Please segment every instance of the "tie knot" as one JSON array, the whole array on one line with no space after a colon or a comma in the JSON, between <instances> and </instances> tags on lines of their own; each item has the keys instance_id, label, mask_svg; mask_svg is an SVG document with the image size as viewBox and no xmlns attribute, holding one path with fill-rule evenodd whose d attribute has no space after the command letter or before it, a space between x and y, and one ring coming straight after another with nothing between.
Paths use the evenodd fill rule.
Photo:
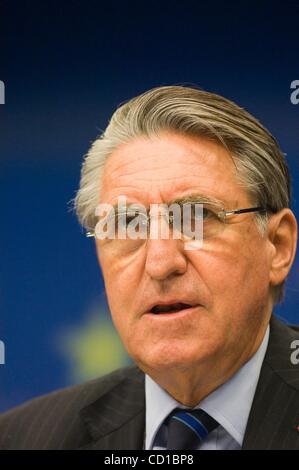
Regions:
<instances>
[{"instance_id":1,"label":"tie knot","mask_svg":"<svg viewBox=\"0 0 299 470\"><path fill-rule=\"evenodd\" d=\"M195 450L208 435L212 431L220 424L202 409L175 409L167 418L166 423L168 430L167 449L180 450Z\"/></svg>"}]
</instances>

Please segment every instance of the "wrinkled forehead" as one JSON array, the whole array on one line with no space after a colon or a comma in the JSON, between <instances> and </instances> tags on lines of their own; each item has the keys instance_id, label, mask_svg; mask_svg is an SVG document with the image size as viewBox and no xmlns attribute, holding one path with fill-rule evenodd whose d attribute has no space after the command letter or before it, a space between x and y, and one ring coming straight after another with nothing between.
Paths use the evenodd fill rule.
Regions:
<instances>
[{"instance_id":1,"label":"wrinkled forehead","mask_svg":"<svg viewBox=\"0 0 299 470\"><path fill-rule=\"evenodd\" d=\"M100 202L112 202L120 196L124 195L130 200L147 205L153 203L165 203L192 193L200 193L223 201L237 200L247 198L247 194L239 184L234 162L228 151L216 143L201 138L171 134L165 134L158 137L140 137L121 145L112 152L105 164L101 184Z\"/></svg>"}]
</instances>

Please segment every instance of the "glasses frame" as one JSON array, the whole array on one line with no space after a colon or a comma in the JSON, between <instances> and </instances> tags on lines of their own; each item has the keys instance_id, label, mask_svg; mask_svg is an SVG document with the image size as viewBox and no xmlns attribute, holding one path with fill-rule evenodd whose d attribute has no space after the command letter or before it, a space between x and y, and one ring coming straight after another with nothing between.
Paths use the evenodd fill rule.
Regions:
<instances>
[{"instance_id":1,"label":"glasses frame","mask_svg":"<svg viewBox=\"0 0 299 470\"><path fill-rule=\"evenodd\" d=\"M233 215L237 215L245 213L260 212L272 212L272 213L276 212L273 208L269 207L259 206L254 206L256 207L251 207L238 209L234 210L225 210L224 208L215 213L216 216L224 223L226 222L226 218ZM85 235L87 238L91 237L95 237L96 233L95 234L95 229L91 230L88 230ZM150 222L150 217L151 219L150 213L146 215L148 221ZM201 204L212 205L214 205L212 203L204 202ZM200 202L196 202L199 203L200 205Z\"/></svg>"}]
</instances>

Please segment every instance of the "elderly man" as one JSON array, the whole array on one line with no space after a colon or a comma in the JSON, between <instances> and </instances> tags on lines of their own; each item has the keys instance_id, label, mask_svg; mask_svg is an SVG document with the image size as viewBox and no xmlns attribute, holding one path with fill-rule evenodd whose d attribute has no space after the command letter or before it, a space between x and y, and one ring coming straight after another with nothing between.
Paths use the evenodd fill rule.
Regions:
<instances>
[{"instance_id":1,"label":"elderly man","mask_svg":"<svg viewBox=\"0 0 299 470\"><path fill-rule=\"evenodd\" d=\"M129 354L136 365L112 373L95 381L50 394L8 412L0 418L0 447L4 449L202 449L299 449L299 367L296 354L299 336L297 331L273 317L273 308L283 297L283 286L295 257L297 234L296 218L290 208L290 178L285 158L274 138L255 118L227 99L195 88L179 86L166 86L153 89L127 102L117 109L104 133L93 144L85 159L75 205L80 222L94 238L113 321ZM152 211L151 206L168 207L174 204L182 210L178 217L180 223L186 205L192 229L199 222L199 237L193 230L185 232L170 214ZM133 221L134 230L142 226L145 230L126 233ZM168 236L161 236L161 226L169 227ZM151 227L157 224L158 236L152 236Z\"/></svg>"}]
</instances>

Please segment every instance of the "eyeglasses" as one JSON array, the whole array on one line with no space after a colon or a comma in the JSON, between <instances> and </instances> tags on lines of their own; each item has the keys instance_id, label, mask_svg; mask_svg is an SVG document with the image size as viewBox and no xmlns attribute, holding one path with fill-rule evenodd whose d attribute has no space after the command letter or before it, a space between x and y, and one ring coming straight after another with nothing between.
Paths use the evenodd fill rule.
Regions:
<instances>
[{"instance_id":1,"label":"eyeglasses","mask_svg":"<svg viewBox=\"0 0 299 470\"><path fill-rule=\"evenodd\" d=\"M116 211L101 219L97 224L95 229L87 232L85 236L97 238L100 247L106 247L117 255L128 253L136 250L144 244L148 238L170 238L179 239L184 242L188 242L200 239L203 243L207 240L220 236L233 216L247 213L260 212L274 212L273 208L260 206L231 210L226 210L220 205L212 203L195 201L176 205L167 210L153 214L153 212L131 207ZM153 221L162 217L166 223L162 225L163 229L159 236L157 231L153 231Z\"/></svg>"}]
</instances>

